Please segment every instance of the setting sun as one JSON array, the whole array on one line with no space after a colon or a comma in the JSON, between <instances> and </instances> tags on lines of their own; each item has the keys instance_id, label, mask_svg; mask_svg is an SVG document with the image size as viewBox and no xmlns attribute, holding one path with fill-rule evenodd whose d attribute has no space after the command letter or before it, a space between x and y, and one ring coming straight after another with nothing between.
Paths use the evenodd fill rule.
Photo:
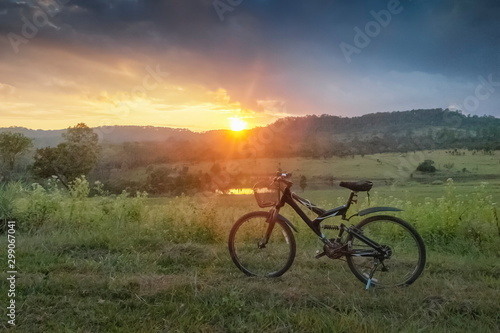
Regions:
<instances>
[{"instance_id":1,"label":"setting sun","mask_svg":"<svg viewBox=\"0 0 500 333\"><path fill-rule=\"evenodd\" d=\"M240 118L236 117L231 117L233 118L229 118L230 123L230 127L232 131L241 131L247 128L247 122L246 122Z\"/></svg>"}]
</instances>

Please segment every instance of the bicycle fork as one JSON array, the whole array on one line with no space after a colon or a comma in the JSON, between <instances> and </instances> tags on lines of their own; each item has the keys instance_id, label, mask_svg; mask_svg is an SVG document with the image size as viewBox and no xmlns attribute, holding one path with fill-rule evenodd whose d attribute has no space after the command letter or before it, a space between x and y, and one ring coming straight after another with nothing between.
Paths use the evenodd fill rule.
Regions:
<instances>
[{"instance_id":1,"label":"bicycle fork","mask_svg":"<svg viewBox=\"0 0 500 333\"><path fill-rule=\"evenodd\" d=\"M261 239L258 245L259 249L265 248L267 244L268 243L276 222L276 219L279 213L279 209L275 207L273 207L270 212L270 215L266 222L268 223L268 224L265 235L264 235L263 239Z\"/></svg>"}]
</instances>

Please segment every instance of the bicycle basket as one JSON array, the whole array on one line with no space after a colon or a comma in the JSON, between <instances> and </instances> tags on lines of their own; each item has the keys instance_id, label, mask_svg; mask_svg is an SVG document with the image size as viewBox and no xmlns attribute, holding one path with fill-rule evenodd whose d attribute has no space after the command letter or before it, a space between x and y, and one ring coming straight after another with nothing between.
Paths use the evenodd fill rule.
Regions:
<instances>
[{"instance_id":1,"label":"bicycle basket","mask_svg":"<svg viewBox=\"0 0 500 333\"><path fill-rule=\"evenodd\" d=\"M270 185L269 181L263 181L256 184L253 189L254 191L254 195L258 205L262 208L274 206L278 204L280 200L280 189L278 183Z\"/></svg>"}]
</instances>

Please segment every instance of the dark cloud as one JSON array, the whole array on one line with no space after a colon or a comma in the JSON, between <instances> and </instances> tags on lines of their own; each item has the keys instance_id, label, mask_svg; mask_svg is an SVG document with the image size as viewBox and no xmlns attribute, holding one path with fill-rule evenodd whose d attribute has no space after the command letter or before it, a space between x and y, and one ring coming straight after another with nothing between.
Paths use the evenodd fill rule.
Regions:
<instances>
[{"instance_id":1,"label":"dark cloud","mask_svg":"<svg viewBox=\"0 0 500 333\"><path fill-rule=\"evenodd\" d=\"M101 52L147 61L162 63L180 83L197 83L213 90L220 88L228 90L231 97L252 108L258 108L261 100L283 100L289 113L318 113L388 111L383 108L418 108L419 104L434 103L441 107L472 94L479 75L500 74L500 2L492 0L479 1L465 0L400 0L401 13L391 15L390 23L375 36L370 38L370 43L351 56L351 63L347 62L339 44L343 42L354 45L355 27L364 30L367 23L375 20L372 13L386 10L391 1L289 0L244 0L230 11L224 12L222 22L216 11L213 0L184 1L178 0L73 0L61 7L61 12L50 18L56 28L41 29L38 42L75 52L87 50L89 55ZM33 14L33 7L45 5L51 1L5 1L0 4L0 12L8 12L0 17L0 33L4 36L9 32L21 33L22 18ZM482 103L485 113L500 114L492 101L498 101L498 90L488 103ZM427 90L430 84L436 86L437 93Z\"/></svg>"}]
</instances>

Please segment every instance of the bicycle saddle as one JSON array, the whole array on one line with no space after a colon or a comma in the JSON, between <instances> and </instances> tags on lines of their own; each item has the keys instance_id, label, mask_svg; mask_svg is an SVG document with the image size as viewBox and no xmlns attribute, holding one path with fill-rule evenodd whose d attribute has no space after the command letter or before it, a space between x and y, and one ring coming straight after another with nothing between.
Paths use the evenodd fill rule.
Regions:
<instances>
[{"instance_id":1,"label":"bicycle saddle","mask_svg":"<svg viewBox=\"0 0 500 333\"><path fill-rule=\"evenodd\" d=\"M339 186L350 189L351 190L356 192L363 191L368 191L372 188L373 184L371 181L367 181L349 182L345 182L343 181L339 183Z\"/></svg>"}]
</instances>

